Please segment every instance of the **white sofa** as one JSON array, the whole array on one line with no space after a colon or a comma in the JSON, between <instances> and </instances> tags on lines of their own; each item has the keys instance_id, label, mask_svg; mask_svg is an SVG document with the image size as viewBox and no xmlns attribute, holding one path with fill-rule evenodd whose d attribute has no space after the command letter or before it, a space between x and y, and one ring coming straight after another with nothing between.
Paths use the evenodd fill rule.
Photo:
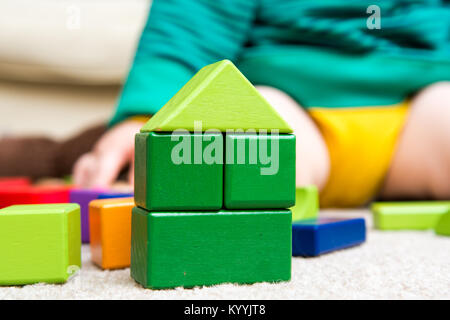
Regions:
<instances>
[{"instance_id":1,"label":"white sofa","mask_svg":"<svg viewBox=\"0 0 450 320\"><path fill-rule=\"evenodd\" d=\"M1 0L0 4L0 131L14 134L33 133L51 134L57 137L64 137L71 134L85 126L104 120L110 116L122 83L127 73L142 29L147 17L150 0Z\"/></svg>"}]
</instances>

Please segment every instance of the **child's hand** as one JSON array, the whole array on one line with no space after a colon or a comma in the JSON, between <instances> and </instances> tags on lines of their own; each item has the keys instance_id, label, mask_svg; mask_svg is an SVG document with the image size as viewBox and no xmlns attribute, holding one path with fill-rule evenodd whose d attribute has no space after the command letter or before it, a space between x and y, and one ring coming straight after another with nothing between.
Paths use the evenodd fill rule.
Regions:
<instances>
[{"instance_id":1,"label":"child's hand","mask_svg":"<svg viewBox=\"0 0 450 320\"><path fill-rule=\"evenodd\" d=\"M82 187L93 187L102 188L110 186L116 179L121 171L126 165L130 164L129 181L132 185L134 176L134 139L135 135L143 125L143 121L133 120L127 120L114 127L104 134L96 144L94 148L91 152L85 154L78 159L74 166L73 175L75 184Z\"/></svg>"}]
</instances>

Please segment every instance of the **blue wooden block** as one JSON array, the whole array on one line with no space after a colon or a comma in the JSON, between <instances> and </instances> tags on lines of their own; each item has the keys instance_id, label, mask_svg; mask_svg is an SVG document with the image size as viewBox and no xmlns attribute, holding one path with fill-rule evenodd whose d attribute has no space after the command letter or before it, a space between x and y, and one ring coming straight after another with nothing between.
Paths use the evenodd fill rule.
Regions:
<instances>
[{"instance_id":1,"label":"blue wooden block","mask_svg":"<svg viewBox=\"0 0 450 320\"><path fill-rule=\"evenodd\" d=\"M292 250L293 256L317 256L321 254L348 247L360 244L366 240L366 230L364 218L350 219L322 218L317 219L310 219L293 222L292 227Z\"/></svg>"},{"instance_id":2,"label":"blue wooden block","mask_svg":"<svg viewBox=\"0 0 450 320\"><path fill-rule=\"evenodd\" d=\"M99 195L97 199L101 199L118 198L124 198L133 197L135 193L131 192L126 193L118 192L104 192Z\"/></svg>"}]
</instances>

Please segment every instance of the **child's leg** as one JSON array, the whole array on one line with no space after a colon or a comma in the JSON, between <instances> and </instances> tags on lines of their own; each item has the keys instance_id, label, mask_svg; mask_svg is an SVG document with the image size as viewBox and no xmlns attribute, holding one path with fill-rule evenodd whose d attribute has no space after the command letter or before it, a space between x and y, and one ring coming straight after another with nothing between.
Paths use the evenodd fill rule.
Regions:
<instances>
[{"instance_id":1,"label":"child's leg","mask_svg":"<svg viewBox=\"0 0 450 320\"><path fill-rule=\"evenodd\" d=\"M297 186L313 184L317 186L321 190L325 185L328 178L330 164L327 146L314 122L298 103L286 94L281 91L271 87L257 86L258 91L263 95L278 112L289 124L293 129L296 136L296 182Z\"/></svg>"},{"instance_id":2,"label":"child's leg","mask_svg":"<svg viewBox=\"0 0 450 320\"><path fill-rule=\"evenodd\" d=\"M37 137L9 138L0 139L0 176L27 176L33 179L35 179L54 176L55 169L54 164L54 160L58 143L50 139L43 137Z\"/></svg>"},{"instance_id":3,"label":"child's leg","mask_svg":"<svg viewBox=\"0 0 450 320\"><path fill-rule=\"evenodd\" d=\"M413 99L409 116L399 142L381 194L382 198L413 198L450 199L450 82L441 82L428 87L421 92Z\"/></svg>"}]
</instances>

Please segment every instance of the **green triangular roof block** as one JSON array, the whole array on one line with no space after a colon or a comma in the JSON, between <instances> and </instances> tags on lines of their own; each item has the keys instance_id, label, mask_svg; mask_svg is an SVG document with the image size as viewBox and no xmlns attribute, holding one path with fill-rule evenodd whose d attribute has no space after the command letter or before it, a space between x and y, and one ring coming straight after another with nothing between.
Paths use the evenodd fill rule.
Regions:
<instances>
[{"instance_id":1,"label":"green triangular roof block","mask_svg":"<svg viewBox=\"0 0 450 320\"><path fill-rule=\"evenodd\" d=\"M230 60L224 60L204 67L173 96L164 107L159 110L142 128L140 132L160 131L169 132L179 129L185 129L189 131L194 131L194 121L201 121L202 130L217 129L223 132L229 129L253 129L257 130L262 129L278 129L280 133L292 133L291 128L234 65Z\"/></svg>"}]
</instances>

